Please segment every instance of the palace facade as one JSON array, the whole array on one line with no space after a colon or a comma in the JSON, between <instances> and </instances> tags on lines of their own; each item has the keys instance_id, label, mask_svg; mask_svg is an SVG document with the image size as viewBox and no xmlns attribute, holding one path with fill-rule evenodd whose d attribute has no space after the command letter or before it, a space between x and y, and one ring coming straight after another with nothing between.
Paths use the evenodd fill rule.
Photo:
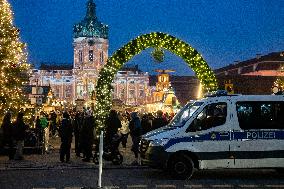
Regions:
<instances>
[{"instance_id":1,"label":"palace facade","mask_svg":"<svg viewBox=\"0 0 284 189\"><path fill-rule=\"evenodd\" d=\"M61 65L43 64L37 69L31 70L30 85L35 86L50 86L52 92L55 99L71 103L75 103L76 100L83 100L86 102L94 101L95 97L95 88L101 68L106 64L108 57L108 50L109 46L108 35L108 26L100 22L96 16L96 6L93 0L88 0L86 15L82 21L74 25L73 30L73 44L74 56L73 65ZM141 72L137 67L133 70L126 68L118 72L113 82L114 91L113 96L114 99L119 99L127 105L138 105L146 103L149 93L149 77L148 73Z\"/></svg>"}]
</instances>

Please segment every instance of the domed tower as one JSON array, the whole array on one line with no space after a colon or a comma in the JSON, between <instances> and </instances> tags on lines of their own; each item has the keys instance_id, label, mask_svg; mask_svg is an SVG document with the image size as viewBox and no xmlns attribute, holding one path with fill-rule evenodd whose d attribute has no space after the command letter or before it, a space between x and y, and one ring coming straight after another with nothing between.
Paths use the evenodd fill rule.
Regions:
<instances>
[{"instance_id":1,"label":"domed tower","mask_svg":"<svg viewBox=\"0 0 284 189\"><path fill-rule=\"evenodd\" d=\"M106 64L108 57L108 49L109 45L108 38L108 26L100 22L96 16L96 6L93 0L88 0L87 5L87 9L85 18L79 23L74 25L73 32L74 61L73 68L73 73L75 82L74 85L74 93L75 99L79 99L90 100L94 96L94 92L99 72L102 67Z\"/></svg>"}]
</instances>

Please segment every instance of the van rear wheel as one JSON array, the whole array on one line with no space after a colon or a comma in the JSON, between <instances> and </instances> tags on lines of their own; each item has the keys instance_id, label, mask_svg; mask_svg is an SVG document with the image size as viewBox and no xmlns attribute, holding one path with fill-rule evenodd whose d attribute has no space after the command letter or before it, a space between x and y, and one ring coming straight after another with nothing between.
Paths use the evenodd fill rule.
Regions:
<instances>
[{"instance_id":1,"label":"van rear wheel","mask_svg":"<svg viewBox=\"0 0 284 189\"><path fill-rule=\"evenodd\" d=\"M182 179L182 180L190 178L193 174L194 170L194 164L191 158L185 155L181 155L174 157L169 163L169 165L168 170L173 178L178 179Z\"/></svg>"}]
</instances>

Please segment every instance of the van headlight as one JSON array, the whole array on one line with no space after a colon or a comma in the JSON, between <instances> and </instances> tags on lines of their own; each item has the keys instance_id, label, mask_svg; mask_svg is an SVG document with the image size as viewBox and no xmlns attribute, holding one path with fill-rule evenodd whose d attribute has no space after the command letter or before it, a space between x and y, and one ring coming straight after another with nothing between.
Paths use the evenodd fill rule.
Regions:
<instances>
[{"instance_id":1,"label":"van headlight","mask_svg":"<svg viewBox=\"0 0 284 189\"><path fill-rule=\"evenodd\" d=\"M149 146L164 146L168 141L168 139L156 139L158 140L154 140L150 141Z\"/></svg>"}]
</instances>

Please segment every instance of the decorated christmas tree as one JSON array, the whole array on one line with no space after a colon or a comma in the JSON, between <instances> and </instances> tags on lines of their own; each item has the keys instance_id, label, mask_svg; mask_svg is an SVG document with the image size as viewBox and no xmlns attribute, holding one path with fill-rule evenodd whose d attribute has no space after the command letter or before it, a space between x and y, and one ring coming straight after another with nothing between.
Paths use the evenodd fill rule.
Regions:
<instances>
[{"instance_id":1,"label":"decorated christmas tree","mask_svg":"<svg viewBox=\"0 0 284 189\"><path fill-rule=\"evenodd\" d=\"M17 113L23 106L25 102L22 90L23 85L28 81L28 72L29 64L27 64L27 59L25 47L25 44L20 42L19 35L19 31L13 24L13 15L10 4L5 0L0 0L0 118L8 111L12 111L13 113Z\"/></svg>"}]
</instances>

